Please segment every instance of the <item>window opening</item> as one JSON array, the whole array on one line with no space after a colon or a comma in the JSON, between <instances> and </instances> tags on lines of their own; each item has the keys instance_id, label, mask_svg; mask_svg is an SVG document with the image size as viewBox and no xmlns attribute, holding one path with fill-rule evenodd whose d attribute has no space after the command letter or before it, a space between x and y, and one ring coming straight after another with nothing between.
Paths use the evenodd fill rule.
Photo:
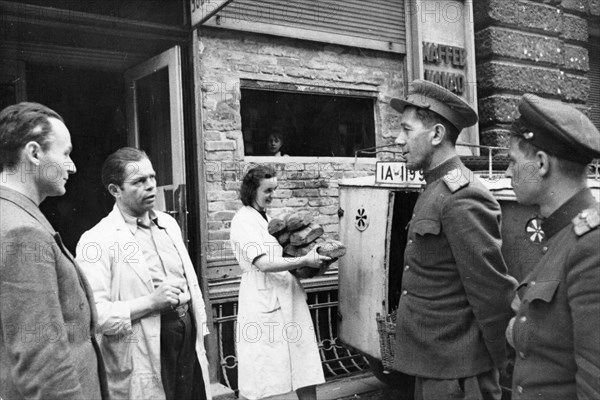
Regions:
<instances>
[{"instance_id":1,"label":"window opening","mask_svg":"<svg viewBox=\"0 0 600 400\"><path fill-rule=\"evenodd\" d=\"M277 145L273 146L273 142L281 142L282 146L278 149L281 155L298 156L353 157L358 149L375 146L374 105L374 98L298 93L249 89L241 88L241 114L245 156L270 156Z\"/></svg>"}]
</instances>

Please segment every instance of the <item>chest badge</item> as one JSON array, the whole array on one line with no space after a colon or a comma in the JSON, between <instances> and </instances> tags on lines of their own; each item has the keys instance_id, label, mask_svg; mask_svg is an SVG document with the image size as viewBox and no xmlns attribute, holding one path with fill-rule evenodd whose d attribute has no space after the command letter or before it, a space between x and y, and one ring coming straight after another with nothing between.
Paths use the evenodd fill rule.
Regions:
<instances>
[{"instance_id":1,"label":"chest badge","mask_svg":"<svg viewBox=\"0 0 600 400\"><path fill-rule=\"evenodd\" d=\"M527 222L526 227L526 233L530 241L535 244L539 244L545 239L545 234L542 229L542 220L538 217L533 217Z\"/></svg>"},{"instance_id":2,"label":"chest badge","mask_svg":"<svg viewBox=\"0 0 600 400\"><path fill-rule=\"evenodd\" d=\"M355 228L361 232L365 231L369 226L370 222L369 216L367 214L365 209L361 206L357 211L357 213L355 217Z\"/></svg>"}]
</instances>

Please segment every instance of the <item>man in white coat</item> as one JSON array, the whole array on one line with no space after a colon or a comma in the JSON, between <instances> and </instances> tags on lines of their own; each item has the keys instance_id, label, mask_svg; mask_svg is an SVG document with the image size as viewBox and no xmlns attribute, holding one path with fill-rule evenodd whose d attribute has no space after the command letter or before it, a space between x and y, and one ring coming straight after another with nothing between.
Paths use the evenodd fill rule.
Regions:
<instances>
[{"instance_id":1,"label":"man in white coat","mask_svg":"<svg viewBox=\"0 0 600 400\"><path fill-rule=\"evenodd\" d=\"M143 151L127 147L118 150L107 158L102 167L102 183L117 200L113 210L94 227L83 235L77 247L77 258L93 288L97 308L102 352L105 358L111 399L210 399L207 361L202 337L207 334L205 307L195 271L183 242L180 228L172 217L154 209L156 193L156 174L148 157Z\"/></svg>"}]
</instances>

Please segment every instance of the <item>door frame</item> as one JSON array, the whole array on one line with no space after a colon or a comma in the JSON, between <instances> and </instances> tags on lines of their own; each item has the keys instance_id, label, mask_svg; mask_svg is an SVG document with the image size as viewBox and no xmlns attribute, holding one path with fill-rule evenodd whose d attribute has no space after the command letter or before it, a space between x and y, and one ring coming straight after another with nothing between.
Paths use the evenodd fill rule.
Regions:
<instances>
[{"instance_id":1,"label":"door frame","mask_svg":"<svg viewBox=\"0 0 600 400\"><path fill-rule=\"evenodd\" d=\"M173 187L185 184L185 158L184 133L183 90L181 66L181 49L179 45L175 46L126 71L124 75L126 82L127 96L128 141L131 146L139 148L139 129L136 111L137 95L135 81L164 68L168 68L169 79L170 101L171 145L173 172Z\"/></svg>"}]
</instances>

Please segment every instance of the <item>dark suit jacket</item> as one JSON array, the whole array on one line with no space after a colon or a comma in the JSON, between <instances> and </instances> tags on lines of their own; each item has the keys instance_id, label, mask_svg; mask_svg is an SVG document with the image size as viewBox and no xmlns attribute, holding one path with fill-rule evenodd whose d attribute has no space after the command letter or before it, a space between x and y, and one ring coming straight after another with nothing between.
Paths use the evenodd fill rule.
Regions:
<instances>
[{"instance_id":1,"label":"dark suit jacket","mask_svg":"<svg viewBox=\"0 0 600 400\"><path fill-rule=\"evenodd\" d=\"M32 200L17 192L4 187L0 187L0 386L0 396L4 399L107 399L107 391L104 367L95 338L92 334L96 321L96 314L92 292L84 276L57 234Z\"/></svg>"},{"instance_id":2,"label":"dark suit jacket","mask_svg":"<svg viewBox=\"0 0 600 400\"><path fill-rule=\"evenodd\" d=\"M405 250L402 281L402 292L398 307L394 368L410 375L441 379L454 379L476 375L502 365L506 359L504 331L512 313L510 306L516 281L507 275L507 269L502 255L500 230L501 214L499 204L490 193L456 157L446 162L426 175L427 186L417 201L408 230L408 242Z\"/></svg>"},{"instance_id":3,"label":"dark suit jacket","mask_svg":"<svg viewBox=\"0 0 600 400\"><path fill-rule=\"evenodd\" d=\"M513 377L512 400L540 399L549 400L600 399L600 225L600 214L599 207L589 189L585 189L572 198L543 222L542 227L546 235L542 250L544 255L519 287L521 302L513 327L513 341L517 352Z\"/></svg>"}]
</instances>

